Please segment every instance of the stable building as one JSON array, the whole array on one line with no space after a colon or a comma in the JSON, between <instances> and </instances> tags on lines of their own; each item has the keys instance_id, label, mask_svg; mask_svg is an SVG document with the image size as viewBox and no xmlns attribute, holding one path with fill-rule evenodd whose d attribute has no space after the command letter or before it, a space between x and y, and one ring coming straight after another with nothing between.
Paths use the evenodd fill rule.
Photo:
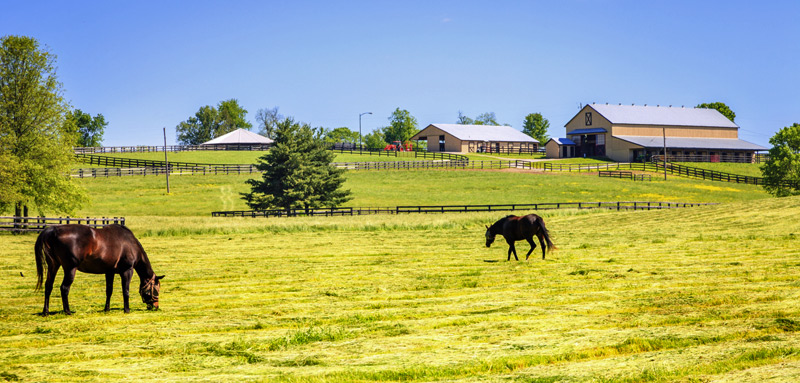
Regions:
<instances>
[{"instance_id":1,"label":"stable building","mask_svg":"<svg viewBox=\"0 0 800 383\"><path fill-rule=\"evenodd\" d=\"M553 147L548 153L548 157L555 158L569 157L570 151L563 149L574 144L573 157L607 157L615 161L626 162L648 159L652 156L663 154L665 144L668 157L678 161L752 162L756 152L768 149L738 138L739 127L715 109L651 106L593 104L584 106L565 126L567 141L552 140L547 143Z\"/></svg>"},{"instance_id":2,"label":"stable building","mask_svg":"<svg viewBox=\"0 0 800 383\"><path fill-rule=\"evenodd\" d=\"M449 124L430 124L410 139L414 141L427 140L427 151L432 152L455 152L468 153L472 152L505 153L533 152L539 149L539 141L509 126L473 125Z\"/></svg>"}]
</instances>

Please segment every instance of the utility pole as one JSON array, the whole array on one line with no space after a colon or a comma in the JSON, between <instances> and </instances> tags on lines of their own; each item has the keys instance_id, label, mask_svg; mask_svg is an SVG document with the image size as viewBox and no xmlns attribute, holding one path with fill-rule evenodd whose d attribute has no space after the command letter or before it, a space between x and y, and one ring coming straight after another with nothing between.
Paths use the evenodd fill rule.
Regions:
<instances>
[{"instance_id":1,"label":"utility pole","mask_svg":"<svg viewBox=\"0 0 800 383\"><path fill-rule=\"evenodd\" d=\"M359 150L362 150L362 143L361 124L361 117L366 114L372 115L372 112L365 112L359 114Z\"/></svg>"},{"instance_id":2,"label":"utility pole","mask_svg":"<svg viewBox=\"0 0 800 383\"><path fill-rule=\"evenodd\" d=\"M167 155L166 131L166 130L165 126L164 128L163 126L164 147L165 160L166 178L167 194L171 193L170 192L169 177L170 170Z\"/></svg>"}]
</instances>

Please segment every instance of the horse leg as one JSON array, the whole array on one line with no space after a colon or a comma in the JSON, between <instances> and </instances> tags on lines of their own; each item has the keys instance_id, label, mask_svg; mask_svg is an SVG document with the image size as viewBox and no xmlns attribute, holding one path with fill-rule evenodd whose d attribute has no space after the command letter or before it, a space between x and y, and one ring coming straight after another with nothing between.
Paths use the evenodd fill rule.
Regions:
<instances>
[{"instance_id":1,"label":"horse leg","mask_svg":"<svg viewBox=\"0 0 800 383\"><path fill-rule=\"evenodd\" d=\"M64 277L62 283L60 287L62 302L65 315L71 315L73 312L70 310L68 297L71 285L73 283L77 269L78 268L74 267L69 269L64 268Z\"/></svg>"},{"instance_id":2,"label":"horse leg","mask_svg":"<svg viewBox=\"0 0 800 383\"><path fill-rule=\"evenodd\" d=\"M530 255L534 250L537 246L533 240L533 237L528 237L530 238L526 238L527 242L529 243L531 247L529 251L526 255L526 260L527 262Z\"/></svg>"},{"instance_id":3,"label":"horse leg","mask_svg":"<svg viewBox=\"0 0 800 383\"><path fill-rule=\"evenodd\" d=\"M50 314L49 309L49 302L50 298L53 288L56 275L60 266L60 265L48 263L48 268L47 275L45 283L45 294L44 305L43 310L41 314L43 316L47 316Z\"/></svg>"},{"instance_id":4,"label":"horse leg","mask_svg":"<svg viewBox=\"0 0 800 383\"><path fill-rule=\"evenodd\" d=\"M542 260L545 260L546 252L546 247L543 234L540 231L537 235L538 238L541 245L542 253ZM533 242L531 239L531 243L533 244ZM533 245L534 247L536 246L534 245Z\"/></svg>"},{"instance_id":5,"label":"horse leg","mask_svg":"<svg viewBox=\"0 0 800 383\"><path fill-rule=\"evenodd\" d=\"M124 313L130 313L129 302L129 288L133 273L133 268L121 273L122 288L124 307Z\"/></svg>"},{"instance_id":6,"label":"horse leg","mask_svg":"<svg viewBox=\"0 0 800 383\"><path fill-rule=\"evenodd\" d=\"M507 241L509 245L508 256L507 262L508 261L510 261L511 254L513 253L514 256L517 261L519 260L517 256L517 255L514 243L513 241Z\"/></svg>"},{"instance_id":7,"label":"horse leg","mask_svg":"<svg viewBox=\"0 0 800 383\"><path fill-rule=\"evenodd\" d=\"M106 301L104 309L106 312L110 311L110 302L113 291L114 272L110 273L106 273Z\"/></svg>"}]
</instances>

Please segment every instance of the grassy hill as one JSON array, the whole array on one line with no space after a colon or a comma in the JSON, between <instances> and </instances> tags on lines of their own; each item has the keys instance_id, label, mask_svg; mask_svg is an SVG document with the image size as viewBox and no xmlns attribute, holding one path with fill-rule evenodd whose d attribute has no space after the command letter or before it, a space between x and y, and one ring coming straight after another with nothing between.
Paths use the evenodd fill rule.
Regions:
<instances>
[{"instance_id":1,"label":"grassy hill","mask_svg":"<svg viewBox=\"0 0 800 383\"><path fill-rule=\"evenodd\" d=\"M768 198L767 194L758 186L686 179L672 176L667 182L659 179L648 182L603 178L591 173L544 173L518 172L513 170L495 171L416 170L412 171L347 171L345 187L353 192L353 199L345 206L395 206L399 205L490 204L552 202L621 201L729 202ZM239 194L250 190L245 180L260 176L256 174L224 176L174 176L170 178L171 194L167 196L164 177L158 176L115 177L77 180L90 192L92 202L78 212L78 216L208 216L212 210L247 210Z\"/></svg>"},{"instance_id":2,"label":"grassy hill","mask_svg":"<svg viewBox=\"0 0 800 383\"><path fill-rule=\"evenodd\" d=\"M643 212L542 211L558 249L544 261L535 257L529 262L505 262L506 246L500 241L488 250L483 245L483 226L503 215L497 213L280 219L234 219L147 217L131 221L159 274L165 274L160 312L148 312L134 294L131 315L122 314L119 292L112 299L113 312L103 313L104 277L79 273L70 296L75 315L42 318L32 315L41 310L42 294L34 292L35 276L32 249L35 236L0 235L5 257L0 270L0 376L9 381L279 381L302 382L434 381L497 381L530 382L585 381L620 382L669 381L796 381L800 376L800 297L797 293L799 276L800 198L767 198L699 208ZM51 307L61 306L56 288Z\"/></svg>"}]
</instances>

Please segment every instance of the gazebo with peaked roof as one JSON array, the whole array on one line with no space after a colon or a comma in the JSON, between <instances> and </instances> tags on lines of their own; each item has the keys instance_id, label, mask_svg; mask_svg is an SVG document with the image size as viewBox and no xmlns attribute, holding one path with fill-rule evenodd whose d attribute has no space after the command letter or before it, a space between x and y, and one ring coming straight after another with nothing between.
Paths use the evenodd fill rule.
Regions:
<instances>
[{"instance_id":1,"label":"gazebo with peaked roof","mask_svg":"<svg viewBox=\"0 0 800 383\"><path fill-rule=\"evenodd\" d=\"M216 148L223 148L226 150L253 150L254 148L267 149L274 141L268 138L245 129L240 128L199 145L204 146L212 146Z\"/></svg>"}]
</instances>

